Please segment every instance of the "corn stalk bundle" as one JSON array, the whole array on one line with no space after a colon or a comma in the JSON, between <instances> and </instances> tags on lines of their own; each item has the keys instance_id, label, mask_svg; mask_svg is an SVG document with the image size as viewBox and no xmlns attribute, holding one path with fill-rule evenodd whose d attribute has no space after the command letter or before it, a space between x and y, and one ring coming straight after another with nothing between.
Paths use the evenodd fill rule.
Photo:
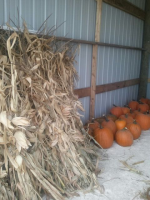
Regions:
<instances>
[{"instance_id":1,"label":"corn stalk bundle","mask_svg":"<svg viewBox=\"0 0 150 200\"><path fill-rule=\"evenodd\" d=\"M83 110L82 106L73 92L74 86L74 79L77 75L73 65L74 61L74 57L69 46L65 45L61 46L57 44L54 37L46 39L43 37L40 38L35 35L29 33L25 23L23 32L11 32L8 39L1 37L2 49L7 49L6 53L2 50L0 57L0 190L2 195L2 199L19 199L34 200L39 199L42 192L52 196L54 199L61 200L76 194L76 191L88 191L95 187L99 187L96 180L95 171L95 167L92 163L93 159L97 157L94 146L90 142L89 138L84 131L78 110Z\"/></svg>"}]
</instances>

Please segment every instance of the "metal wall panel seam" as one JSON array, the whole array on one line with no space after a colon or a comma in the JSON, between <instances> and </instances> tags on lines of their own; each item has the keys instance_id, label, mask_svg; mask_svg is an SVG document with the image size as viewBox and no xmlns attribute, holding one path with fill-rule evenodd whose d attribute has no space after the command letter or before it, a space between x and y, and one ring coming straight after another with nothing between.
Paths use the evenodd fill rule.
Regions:
<instances>
[{"instance_id":1,"label":"metal wall panel seam","mask_svg":"<svg viewBox=\"0 0 150 200\"><path fill-rule=\"evenodd\" d=\"M89 31L88 33L89 27L89 16L90 18L89 13L90 8L89 4L89 0L88 3L88 12L87 10L88 14L87 21L88 19L87 28L87 41L89 37Z\"/></svg>"},{"instance_id":2,"label":"metal wall panel seam","mask_svg":"<svg viewBox=\"0 0 150 200\"><path fill-rule=\"evenodd\" d=\"M80 17L81 15L80 26L80 38L81 40L82 28L82 10L83 0L81 0L80 4L81 3L80 7L81 5ZM81 52L79 55L79 68L80 80L81 78ZM80 81L79 84L79 89L81 86L80 85ZM81 46L81 48L82 48L82 47Z\"/></svg>"},{"instance_id":3,"label":"metal wall panel seam","mask_svg":"<svg viewBox=\"0 0 150 200\"><path fill-rule=\"evenodd\" d=\"M66 15L67 10L66 7L67 5L66 0L65 1L65 5L64 18L64 36L66 36L66 25L67 21L65 20L67 20Z\"/></svg>"},{"instance_id":4,"label":"metal wall panel seam","mask_svg":"<svg viewBox=\"0 0 150 200\"><path fill-rule=\"evenodd\" d=\"M7 9L5 8L7 8L6 4L6 0L4 0L4 18L5 20L4 25L6 23L7 19Z\"/></svg>"},{"instance_id":5,"label":"metal wall panel seam","mask_svg":"<svg viewBox=\"0 0 150 200\"><path fill-rule=\"evenodd\" d=\"M73 0L73 25L72 38L74 38L74 23L75 19L74 21L75 17L75 0Z\"/></svg>"},{"instance_id":6,"label":"metal wall panel seam","mask_svg":"<svg viewBox=\"0 0 150 200\"><path fill-rule=\"evenodd\" d=\"M85 66L84 65L85 69L85 74L84 72L85 78L85 88L87 84L86 73L87 75L87 56L88 50L88 46L86 46L86 53ZM82 68L83 70L83 67ZM91 85L91 84L90 83L90 85Z\"/></svg>"},{"instance_id":7,"label":"metal wall panel seam","mask_svg":"<svg viewBox=\"0 0 150 200\"><path fill-rule=\"evenodd\" d=\"M57 0L55 0L55 30L57 27Z\"/></svg>"},{"instance_id":8,"label":"metal wall panel seam","mask_svg":"<svg viewBox=\"0 0 150 200\"><path fill-rule=\"evenodd\" d=\"M105 52L106 46L105 48L104 46L103 55L103 70L102 74L103 74L102 80L102 84L104 84L104 75L103 72L104 74L105 62L104 58Z\"/></svg>"},{"instance_id":9,"label":"metal wall panel seam","mask_svg":"<svg viewBox=\"0 0 150 200\"><path fill-rule=\"evenodd\" d=\"M44 14L44 20L46 20L48 16L47 15L46 9L47 5L47 0L44 0L44 12L45 16ZM49 27L47 27L47 23L46 21L44 25L46 26L46 29ZM45 35L46 33L47 30L45 30Z\"/></svg>"},{"instance_id":10,"label":"metal wall panel seam","mask_svg":"<svg viewBox=\"0 0 150 200\"><path fill-rule=\"evenodd\" d=\"M35 31L35 0L33 0L33 28Z\"/></svg>"},{"instance_id":11,"label":"metal wall panel seam","mask_svg":"<svg viewBox=\"0 0 150 200\"><path fill-rule=\"evenodd\" d=\"M80 27L80 40L82 36L82 14L83 4L83 0L81 0L81 11L80 16L81 14Z\"/></svg>"},{"instance_id":12,"label":"metal wall panel seam","mask_svg":"<svg viewBox=\"0 0 150 200\"><path fill-rule=\"evenodd\" d=\"M22 9L21 11L22 4L22 0L19 0L19 15L21 18L22 15L22 11L21 13ZM22 21L18 19L19 20L18 25L19 23L19 27L22 27Z\"/></svg>"}]
</instances>

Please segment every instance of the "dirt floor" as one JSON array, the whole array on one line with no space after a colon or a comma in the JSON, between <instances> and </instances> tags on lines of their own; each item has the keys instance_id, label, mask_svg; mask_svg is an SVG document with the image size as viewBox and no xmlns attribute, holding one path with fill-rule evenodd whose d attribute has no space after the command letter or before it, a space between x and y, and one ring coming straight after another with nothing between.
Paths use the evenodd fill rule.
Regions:
<instances>
[{"instance_id":1,"label":"dirt floor","mask_svg":"<svg viewBox=\"0 0 150 200\"><path fill-rule=\"evenodd\" d=\"M113 146L109 149L103 151L102 159L99 164L99 168L101 169L101 173L99 174L98 179L99 183L104 186L104 193L102 194L96 190L90 193L86 194L81 193L79 197L72 198L69 200L132 200L147 199L147 190L150 186L150 131L144 131L139 139L134 141L134 144L130 147L122 147L114 142ZM42 198L45 199L47 198Z\"/></svg>"}]
</instances>

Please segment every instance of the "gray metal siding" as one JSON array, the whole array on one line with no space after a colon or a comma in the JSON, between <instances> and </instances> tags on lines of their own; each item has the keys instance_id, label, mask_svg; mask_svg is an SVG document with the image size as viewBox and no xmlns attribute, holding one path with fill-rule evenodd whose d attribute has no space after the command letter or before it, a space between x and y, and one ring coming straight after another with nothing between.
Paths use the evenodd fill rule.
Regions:
<instances>
[{"instance_id":1,"label":"gray metal siding","mask_svg":"<svg viewBox=\"0 0 150 200\"><path fill-rule=\"evenodd\" d=\"M132 79L139 78L140 70L141 56L141 52L136 50L124 49L115 48L109 47L98 47L98 51L97 70L97 82L96 80L97 85L105 84L110 83L126 80Z\"/></svg>"},{"instance_id":2,"label":"gray metal siding","mask_svg":"<svg viewBox=\"0 0 150 200\"><path fill-rule=\"evenodd\" d=\"M76 90L77 88L81 88L90 87L91 83L91 73L92 57L92 45L82 44L80 44L79 49L79 51L77 51L76 56L76 63L75 61L74 65L77 71L79 76L79 80L75 86Z\"/></svg>"},{"instance_id":3,"label":"gray metal siding","mask_svg":"<svg viewBox=\"0 0 150 200\"><path fill-rule=\"evenodd\" d=\"M126 0L128 1L134 5L135 5L143 10L145 10L145 0Z\"/></svg>"},{"instance_id":4,"label":"gray metal siding","mask_svg":"<svg viewBox=\"0 0 150 200\"><path fill-rule=\"evenodd\" d=\"M99 117L110 112L110 110L113 105L114 104L119 106L123 106L129 103L132 99L136 99L138 94L138 85L134 85L136 86L132 86L112 91L99 94L96 95L96 100L95 113L95 117Z\"/></svg>"},{"instance_id":5,"label":"gray metal siding","mask_svg":"<svg viewBox=\"0 0 150 200\"><path fill-rule=\"evenodd\" d=\"M0 6L1 6L0 13L0 21L1 21L0 25L3 25L5 20L4 19L4 14L5 13L1 12L1 10L4 10L5 9L4 2L3 0L0 0Z\"/></svg>"},{"instance_id":6,"label":"gray metal siding","mask_svg":"<svg viewBox=\"0 0 150 200\"><path fill-rule=\"evenodd\" d=\"M141 20L135 17L110 5L105 3L103 3L102 8L102 13L100 39L101 42L116 44L130 46L138 47L142 47L143 31L144 22Z\"/></svg>"},{"instance_id":7,"label":"gray metal siding","mask_svg":"<svg viewBox=\"0 0 150 200\"><path fill-rule=\"evenodd\" d=\"M150 99L150 83L148 83L147 86L147 98Z\"/></svg>"},{"instance_id":8,"label":"gray metal siding","mask_svg":"<svg viewBox=\"0 0 150 200\"><path fill-rule=\"evenodd\" d=\"M85 97L83 98L78 99L81 101L81 102L85 111L86 112L80 112L82 111L78 112L82 115L81 120L82 120L84 124L89 120L89 114L90 110L89 109L90 101L90 97Z\"/></svg>"},{"instance_id":9,"label":"gray metal siding","mask_svg":"<svg viewBox=\"0 0 150 200\"><path fill-rule=\"evenodd\" d=\"M141 51L135 50L114 48L110 47L103 47L99 46L98 48L97 71L97 75L96 84L99 85L121 81L126 80L132 79L139 78L140 71L141 57ZM101 27L100 40L102 42L130 46L138 47L142 47L143 31L144 22L141 20L131 15L120 10L105 3L103 2ZM137 99L138 91L138 85L132 86L96 95L95 116L98 117L105 113L109 113L111 107L115 104L119 106L123 106L133 99Z\"/></svg>"},{"instance_id":10,"label":"gray metal siding","mask_svg":"<svg viewBox=\"0 0 150 200\"><path fill-rule=\"evenodd\" d=\"M94 41L95 35L95 26L96 0L0 0L1 6L2 4L0 15L1 16L0 20L0 24L7 22L11 18L18 26L18 10L21 18L25 20L30 29L34 31L37 31L46 18L51 15L51 17L47 21L46 27L56 29L54 35L58 36L67 37L78 39L90 40ZM21 26L21 21L20 24Z\"/></svg>"}]
</instances>

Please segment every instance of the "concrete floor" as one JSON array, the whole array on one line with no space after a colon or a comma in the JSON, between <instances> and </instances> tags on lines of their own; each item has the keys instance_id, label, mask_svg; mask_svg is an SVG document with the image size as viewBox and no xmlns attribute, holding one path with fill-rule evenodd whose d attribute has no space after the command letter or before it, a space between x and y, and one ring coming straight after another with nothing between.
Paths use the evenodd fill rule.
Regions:
<instances>
[{"instance_id":1,"label":"concrete floor","mask_svg":"<svg viewBox=\"0 0 150 200\"><path fill-rule=\"evenodd\" d=\"M102 195L98 190L88 194L82 194L78 197L71 198L71 200L137 200L145 198L144 192L145 194L150 186L150 131L144 131L139 139L134 141L133 145L130 147L122 147L114 142L113 146L108 150L104 150L104 154L102 159L99 164L99 167L102 171L98 178L99 183L104 186L105 191ZM126 161L129 166L125 167L122 161Z\"/></svg>"}]
</instances>

